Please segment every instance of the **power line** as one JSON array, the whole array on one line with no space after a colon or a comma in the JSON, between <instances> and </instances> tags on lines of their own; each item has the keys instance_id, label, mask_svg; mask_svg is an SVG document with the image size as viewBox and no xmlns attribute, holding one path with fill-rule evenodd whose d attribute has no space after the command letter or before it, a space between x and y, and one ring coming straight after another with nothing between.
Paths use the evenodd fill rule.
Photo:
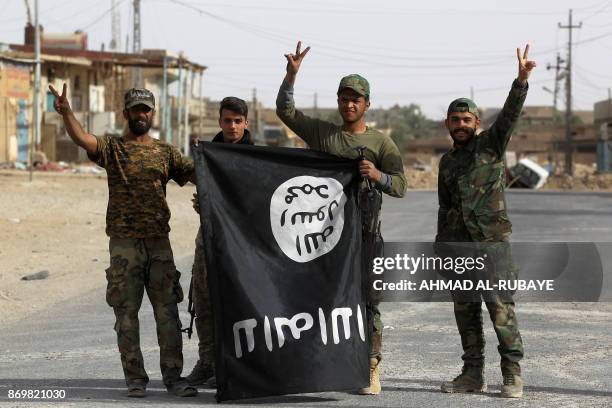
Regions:
<instances>
[{"instance_id":1,"label":"power line","mask_svg":"<svg viewBox=\"0 0 612 408\"><path fill-rule=\"evenodd\" d=\"M101 20L113 11L114 7L117 7L121 5L125 0L119 0L116 4L97 17L89 23L82 27L81 28L80 30L85 31L89 28L101 21Z\"/></svg>"},{"instance_id":2,"label":"power line","mask_svg":"<svg viewBox=\"0 0 612 408\"><path fill-rule=\"evenodd\" d=\"M592 18L603 13L611 4L612 6L612 1L608 0L607 0L603 2L602 1L603 6L594 12L583 18L582 19L583 22Z\"/></svg>"},{"instance_id":3,"label":"power line","mask_svg":"<svg viewBox=\"0 0 612 408\"><path fill-rule=\"evenodd\" d=\"M438 9L408 9L404 8L396 9L387 9L379 7L375 9L364 9L363 7L350 9L344 8L310 8L288 7L278 7L243 5L239 5L223 3L208 3L180 1L183 5L192 7L203 6L209 8L227 8L245 10L253 10L279 12L300 13L325 13L347 15L377 15L396 16L407 15L411 16L418 15L434 15L439 16L441 11ZM471 10L457 9L444 9L444 15L463 15L479 17L483 16L504 14L505 15L528 16L557 15L561 13L552 11L535 11L525 12L512 10L486 9Z\"/></svg>"},{"instance_id":4,"label":"power line","mask_svg":"<svg viewBox=\"0 0 612 408\"><path fill-rule=\"evenodd\" d=\"M76 2L77 0L68 0L63 3L59 4L58 5L55 1L53 7L50 7L46 9L40 11L41 14L53 10L63 7L68 4ZM4 19L0 20L2 24L10 22L19 22L24 20L24 18L22 17L18 17L14 18ZM81 1L83 0L78 0L79 1L83 2ZM91 6L88 8L91 9Z\"/></svg>"},{"instance_id":5,"label":"power line","mask_svg":"<svg viewBox=\"0 0 612 408\"><path fill-rule=\"evenodd\" d=\"M245 22L233 20L229 20L223 17L207 11L181 0L166 0L168 1L196 11L201 14L230 25L235 29L239 29L272 41L294 45L294 35L288 36L281 35L276 31L272 32L265 28L261 27ZM323 51L319 50L317 54L331 59L364 63L371 63L371 57L378 57L391 60L408 60L412 61L420 58L416 57L397 56L381 54L365 53L357 51L352 51L350 55L339 55L338 51L344 51L345 48L336 47L320 43L310 43L314 46L321 47ZM445 64L436 63L425 64L382 63L378 60L377 65L387 67L414 69L422 68L429 69L451 69L473 67L496 65L513 57L509 55L505 56L481 61L463 63ZM538 51L533 55L543 54L551 50ZM362 58L356 57L353 55L362 55L369 58ZM423 61L431 61L431 58L422 58ZM333 53L325 51L327 49L334 51ZM448 60L448 57L441 59Z\"/></svg>"}]
</instances>

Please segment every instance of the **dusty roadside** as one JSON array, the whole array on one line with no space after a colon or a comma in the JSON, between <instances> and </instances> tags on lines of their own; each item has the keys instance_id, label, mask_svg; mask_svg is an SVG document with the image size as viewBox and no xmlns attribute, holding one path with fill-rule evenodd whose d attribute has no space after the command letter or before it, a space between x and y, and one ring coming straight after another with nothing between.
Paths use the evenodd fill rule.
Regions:
<instances>
[{"instance_id":1,"label":"dusty roadside","mask_svg":"<svg viewBox=\"0 0 612 408\"><path fill-rule=\"evenodd\" d=\"M20 171L1 170L0 178L0 327L42 310L58 302L66 300L106 284L104 270L108 265L108 238L105 233L105 216L108 194L105 175L34 172L33 182L29 182L28 173ZM169 183L167 191L168 202L172 213L170 238L176 258L189 255L194 249L194 239L199 223L197 215L192 209L190 200L195 188L192 184L182 188L174 183ZM21 281L23 276L46 270L50 274L45 280Z\"/></svg>"}]
</instances>

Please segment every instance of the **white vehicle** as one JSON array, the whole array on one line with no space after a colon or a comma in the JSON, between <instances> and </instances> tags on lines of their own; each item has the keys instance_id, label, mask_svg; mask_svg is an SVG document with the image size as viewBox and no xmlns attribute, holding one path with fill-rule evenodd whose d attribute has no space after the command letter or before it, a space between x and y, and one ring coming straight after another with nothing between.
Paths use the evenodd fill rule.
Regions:
<instances>
[{"instance_id":1,"label":"white vehicle","mask_svg":"<svg viewBox=\"0 0 612 408\"><path fill-rule=\"evenodd\" d=\"M546 183L549 173L549 172L541 166L532 160L525 158L519 160L517 165L509 169L510 181L507 187L539 189Z\"/></svg>"}]
</instances>

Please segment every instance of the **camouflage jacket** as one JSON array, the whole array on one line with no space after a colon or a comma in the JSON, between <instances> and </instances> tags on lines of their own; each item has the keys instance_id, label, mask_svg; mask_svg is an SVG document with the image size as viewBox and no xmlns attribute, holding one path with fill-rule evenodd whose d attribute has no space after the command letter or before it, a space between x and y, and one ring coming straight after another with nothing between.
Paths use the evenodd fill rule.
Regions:
<instances>
[{"instance_id":1,"label":"camouflage jacket","mask_svg":"<svg viewBox=\"0 0 612 408\"><path fill-rule=\"evenodd\" d=\"M171 215L166 200L166 184L172 179L182 186L188 181L194 170L193 163L190 159L185 159L174 146L155 139L146 144L131 142L122 137L105 136L97 138L97 153L88 157L101 167L105 168L108 176L109 197L106 218L106 232L108 236L120 238L142 238L165 237L170 230L169 221Z\"/></svg>"},{"instance_id":2,"label":"camouflage jacket","mask_svg":"<svg viewBox=\"0 0 612 408\"><path fill-rule=\"evenodd\" d=\"M508 218L504 194L505 186L505 174L504 155L513 130L520 115L527 93L528 86L522 88L515 80L502 110L491 127L472 138L465 146L460 148L454 147L442 157L439 166L438 186L439 208L436 242L478 242L487 241L491 242L507 240L511 232L511 224Z\"/></svg>"}]
</instances>

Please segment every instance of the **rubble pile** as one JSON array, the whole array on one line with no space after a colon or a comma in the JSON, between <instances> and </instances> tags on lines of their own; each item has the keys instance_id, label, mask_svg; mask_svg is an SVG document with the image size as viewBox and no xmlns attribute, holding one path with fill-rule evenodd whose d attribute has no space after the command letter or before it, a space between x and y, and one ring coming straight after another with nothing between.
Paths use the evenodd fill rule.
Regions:
<instances>
[{"instance_id":1,"label":"rubble pile","mask_svg":"<svg viewBox=\"0 0 612 408\"><path fill-rule=\"evenodd\" d=\"M579 191L612 191L612 173L598 173L594 167L576 163L573 176L562 174L558 174L550 175L544 189L557 189Z\"/></svg>"},{"instance_id":2,"label":"rubble pile","mask_svg":"<svg viewBox=\"0 0 612 408\"><path fill-rule=\"evenodd\" d=\"M432 169L428 170L421 170L414 168L407 167L404 172L406 177L408 189L437 189L437 181L438 175L437 168Z\"/></svg>"}]
</instances>

